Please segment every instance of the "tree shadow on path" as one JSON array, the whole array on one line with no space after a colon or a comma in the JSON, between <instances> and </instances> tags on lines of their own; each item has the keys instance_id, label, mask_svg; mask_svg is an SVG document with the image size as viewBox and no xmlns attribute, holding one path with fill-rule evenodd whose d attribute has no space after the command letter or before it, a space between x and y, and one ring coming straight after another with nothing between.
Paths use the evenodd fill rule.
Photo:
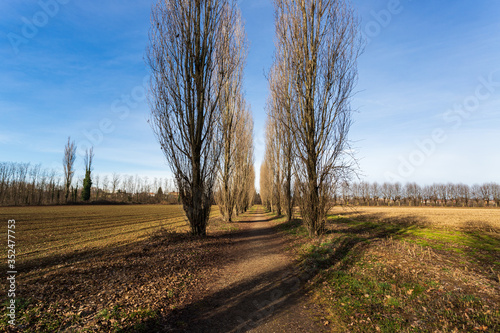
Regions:
<instances>
[{"instance_id":1,"label":"tree shadow on path","mask_svg":"<svg viewBox=\"0 0 500 333\"><path fill-rule=\"evenodd\" d=\"M311 328L311 322L304 324L302 318L310 318L301 305L299 313L293 308L303 304L306 290L303 285L317 273L313 270L299 270L296 264L291 260L278 262L271 262L270 269L260 270L259 274L252 272L242 273L241 280L236 280L211 294L207 295L195 302L174 310L165 317L152 319L146 323L147 331L190 332L244 332L258 328L282 314L288 317L287 312L292 312L291 321L297 320L293 327L295 332L312 331L321 332L321 326ZM267 225L263 227L251 228L250 223L261 223L269 221L268 215L264 215L260 218L254 213L248 220L240 222L247 224L244 229L227 235L233 240L231 247L236 251L247 251L247 253L235 255L232 261L236 266L245 269L246 262L259 260L268 256L283 255L285 238L272 226ZM226 276L220 276L222 280L227 279L232 280L227 274L239 274L243 272L231 272L226 270ZM301 327L301 325L309 325L308 327Z\"/></svg>"}]
</instances>

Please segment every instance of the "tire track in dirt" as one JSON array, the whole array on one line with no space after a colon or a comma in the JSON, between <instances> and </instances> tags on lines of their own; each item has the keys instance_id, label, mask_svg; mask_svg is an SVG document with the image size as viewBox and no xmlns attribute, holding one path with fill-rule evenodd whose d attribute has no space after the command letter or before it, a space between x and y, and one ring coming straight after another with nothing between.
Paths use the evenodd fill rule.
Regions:
<instances>
[{"instance_id":1,"label":"tire track in dirt","mask_svg":"<svg viewBox=\"0 0 500 333\"><path fill-rule=\"evenodd\" d=\"M327 328L314 318L320 316L319 307L310 302L302 286L309 276L300 275L292 260L284 250L285 239L275 228L271 218L263 212L262 206L257 209L244 215L244 218L237 223L241 230L230 235L232 241L229 263L222 270L215 281L207 286L206 296L199 301L184 308L173 320L176 327L173 331L186 332L324 332Z\"/></svg>"}]
</instances>

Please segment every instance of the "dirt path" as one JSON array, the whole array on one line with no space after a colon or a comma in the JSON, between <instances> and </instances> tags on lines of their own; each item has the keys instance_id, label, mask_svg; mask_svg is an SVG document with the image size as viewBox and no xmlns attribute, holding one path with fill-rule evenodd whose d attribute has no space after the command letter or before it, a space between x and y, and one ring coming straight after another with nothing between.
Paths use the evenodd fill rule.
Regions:
<instances>
[{"instance_id":1,"label":"dirt path","mask_svg":"<svg viewBox=\"0 0 500 333\"><path fill-rule=\"evenodd\" d=\"M322 332L328 329L319 322L319 308L310 302L302 287L309 277L307 273L299 274L290 257L286 255L284 248L284 239L274 228L274 224L260 208L245 215L245 219L239 222L240 231L231 235L233 242L231 248L230 263L222 269L217 280L207 286L207 296L200 301L181 310L179 314L172 319L177 322L171 324L176 327L175 331L192 332Z\"/></svg>"}]
</instances>

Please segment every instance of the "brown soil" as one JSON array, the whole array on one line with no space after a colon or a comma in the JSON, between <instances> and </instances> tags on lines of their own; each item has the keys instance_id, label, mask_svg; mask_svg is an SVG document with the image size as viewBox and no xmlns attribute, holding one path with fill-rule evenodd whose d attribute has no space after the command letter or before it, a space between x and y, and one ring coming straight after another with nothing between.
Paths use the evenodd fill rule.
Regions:
<instances>
[{"instance_id":1,"label":"brown soil","mask_svg":"<svg viewBox=\"0 0 500 333\"><path fill-rule=\"evenodd\" d=\"M275 223L261 209L247 214L245 218L236 223L240 230L230 235L232 242L229 260L212 282L207 285L205 294L200 300L174 312L168 319L168 330L179 332L321 332L328 330L327 323L322 320L320 309L310 301L304 286L311 274L300 272L290 256L285 251L285 238L275 230Z\"/></svg>"}]
</instances>

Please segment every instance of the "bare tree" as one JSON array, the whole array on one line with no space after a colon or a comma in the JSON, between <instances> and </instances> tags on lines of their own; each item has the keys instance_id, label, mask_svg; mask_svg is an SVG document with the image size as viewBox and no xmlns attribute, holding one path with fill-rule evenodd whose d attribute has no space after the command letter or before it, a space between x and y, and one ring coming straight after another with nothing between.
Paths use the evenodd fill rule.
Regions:
<instances>
[{"instance_id":1,"label":"bare tree","mask_svg":"<svg viewBox=\"0 0 500 333\"><path fill-rule=\"evenodd\" d=\"M25 199L25 203L26 205L33 204L37 204L39 200L37 196L37 184L39 184L39 180L37 178L41 177L41 166L42 165L38 164L30 168L29 173L30 184L27 189L27 194ZM43 188L43 183L42 186Z\"/></svg>"},{"instance_id":2,"label":"bare tree","mask_svg":"<svg viewBox=\"0 0 500 333\"><path fill-rule=\"evenodd\" d=\"M115 193L118 188L120 181L120 175L116 174L118 173L113 173L112 176L111 184L112 186L112 194L116 194Z\"/></svg>"},{"instance_id":3,"label":"bare tree","mask_svg":"<svg viewBox=\"0 0 500 333\"><path fill-rule=\"evenodd\" d=\"M381 191L381 189L378 183L376 182L375 182L371 184L370 189L371 196L374 201L376 206L380 205L379 204L379 200Z\"/></svg>"},{"instance_id":4,"label":"bare tree","mask_svg":"<svg viewBox=\"0 0 500 333\"><path fill-rule=\"evenodd\" d=\"M397 182L394 185L393 190L394 188L394 201L395 203L398 202L398 206L402 205L401 204L402 192L403 191L401 183Z\"/></svg>"},{"instance_id":5,"label":"bare tree","mask_svg":"<svg viewBox=\"0 0 500 333\"><path fill-rule=\"evenodd\" d=\"M432 199L433 192L432 191L432 187L428 185L426 185L421 188L422 197L424 205L425 206L427 206L430 202Z\"/></svg>"},{"instance_id":6,"label":"bare tree","mask_svg":"<svg viewBox=\"0 0 500 333\"><path fill-rule=\"evenodd\" d=\"M439 201L440 200L442 204L442 205L446 207L449 199L448 186L447 188L446 184L440 183L435 185Z\"/></svg>"},{"instance_id":7,"label":"bare tree","mask_svg":"<svg viewBox=\"0 0 500 333\"><path fill-rule=\"evenodd\" d=\"M492 198L492 193L491 191L492 189L490 185L491 184L485 183L479 187L480 194L482 199L486 204L486 207L488 207L490 202Z\"/></svg>"},{"instance_id":8,"label":"bare tree","mask_svg":"<svg viewBox=\"0 0 500 333\"><path fill-rule=\"evenodd\" d=\"M390 204L390 200L393 199L393 185L386 182L384 182L381 187L381 192L384 202L384 204L388 205Z\"/></svg>"},{"instance_id":9,"label":"bare tree","mask_svg":"<svg viewBox=\"0 0 500 333\"><path fill-rule=\"evenodd\" d=\"M438 186L437 184L433 184L431 185L430 186L430 199L434 204L434 206L436 206L438 205L439 197L439 191Z\"/></svg>"},{"instance_id":10,"label":"bare tree","mask_svg":"<svg viewBox=\"0 0 500 333\"><path fill-rule=\"evenodd\" d=\"M331 204L330 196L335 183L341 178L346 178L353 168L347 137L351 122L351 111L350 102L357 75L356 61L361 49L361 40L358 33L358 21L349 2L345 0L311 0L295 1L275 0L277 43L277 47L287 59L286 70L291 86L294 109L289 115L288 126L293 136L296 153L295 173L298 181L296 185L299 192L301 214L311 236L323 233L327 213Z\"/></svg>"},{"instance_id":11,"label":"bare tree","mask_svg":"<svg viewBox=\"0 0 500 333\"><path fill-rule=\"evenodd\" d=\"M271 208L279 217L281 214L281 199L282 183L281 160L281 150L280 137L278 133L278 126L276 118L268 117L266 125L266 145L265 158L268 162L271 184Z\"/></svg>"},{"instance_id":12,"label":"bare tree","mask_svg":"<svg viewBox=\"0 0 500 333\"><path fill-rule=\"evenodd\" d=\"M405 186L405 191L408 202L408 205L418 206L419 204L420 193L420 189L419 185L413 182L414 183L407 183Z\"/></svg>"},{"instance_id":13,"label":"bare tree","mask_svg":"<svg viewBox=\"0 0 500 333\"><path fill-rule=\"evenodd\" d=\"M292 218L293 204L293 193L292 189L293 167L294 158L293 149L293 141L292 134L290 130L290 116L292 105L292 91L287 72L286 64L287 60L282 48L277 48L274 62L269 74L269 84L270 92L267 103L268 113L268 124L269 128L265 131L268 137L266 149L270 150L271 161L276 165L272 168L277 172L275 176L278 184L278 194L283 202L285 213L289 222ZM279 208L278 211L281 211L281 203Z\"/></svg>"},{"instance_id":14,"label":"bare tree","mask_svg":"<svg viewBox=\"0 0 500 333\"><path fill-rule=\"evenodd\" d=\"M271 192L272 185L270 177L270 173L268 164L266 160L265 159L261 165L260 172L260 194L262 203L266 208L267 210L271 210L271 204L272 190Z\"/></svg>"},{"instance_id":15,"label":"bare tree","mask_svg":"<svg viewBox=\"0 0 500 333\"><path fill-rule=\"evenodd\" d=\"M99 188L100 181L100 177L101 176L97 175L94 177L95 193L95 200L97 200L99 199L100 187Z\"/></svg>"},{"instance_id":16,"label":"bare tree","mask_svg":"<svg viewBox=\"0 0 500 333\"><path fill-rule=\"evenodd\" d=\"M497 207L500 207L500 185L496 183L490 183L491 191L493 199L494 200Z\"/></svg>"},{"instance_id":17,"label":"bare tree","mask_svg":"<svg viewBox=\"0 0 500 333\"><path fill-rule=\"evenodd\" d=\"M364 181L363 181L359 183L359 193L363 200L364 204L369 206L370 202L370 185L368 182Z\"/></svg>"},{"instance_id":18,"label":"bare tree","mask_svg":"<svg viewBox=\"0 0 500 333\"><path fill-rule=\"evenodd\" d=\"M13 198L14 198L14 205L22 204L23 201L25 201L27 189L27 178L30 168L30 163L19 163L14 171L16 172L15 177L15 182Z\"/></svg>"},{"instance_id":19,"label":"bare tree","mask_svg":"<svg viewBox=\"0 0 500 333\"><path fill-rule=\"evenodd\" d=\"M254 162L253 151L253 121L249 109L245 107L241 109L241 119L237 125L237 136L235 156L235 170L234 174L235 180L235 202L236 214L242 213L245 211L252 205L255 192L255 174L253 166Z\"/></svg>"},{"instance_id":20,"label":"bare tree","mask_svg":"<svg viewBox=\"0 0 500 333\"><path fill-rule=\"evenodd\" d=\"M151 120L153 129L169 164L175 176L181 200L193 234L198 235L205 235L213 197L213 189L221 150L220 139L221 94L224 88L231 80L241 65L241 59L238 55L241 35L236 32L243 30L235 0L222 0L190 1L161 0L152 9L147 62L151 71L150 92Z\"/></svg>"},{"instance_id":21,"label":"bare tree","mask_svg":"<svg viewBox=\"0 0 500 333\"><path fill-rule=\"evenodd\" d=\"M108 175L105 175L103 178L102 182L102 186L104 199L107 199L109 192L109 179Z\"/></svg>"},{"instance_id":22,"label":"bare tree","mask_svg":"<svg viewBox=\"0 0 500 333\"><path fill-rule=\"evenodd\" d=\"M12 180L14 173L14 163L0 162L0 204L5 204L9 202L9 196L11 191L12 185Z\"/></svg>"},{"instance_id":23,"label":"bare tree","mask_svg":"<svg viewBox=\"0 0 500 333\"><path fill-rule=\"evenodd\" d=\"M354 205L360 205L361 203L362 193L361 188L361 184L357 183L352 183L350 186L350 190Z\"/></svg>"},{"instance_id":24,"label":"bare tree","mask_svg":"<svg viewBox=\"0 0 500 333\"><path fill-rule=\"evenodd\" d=\"M73 178L74 172L73 166L76 159L76 151L77 147L74 141L71 141L70 137L68 137L68 141L65 147L63 161L64 174L65 186L65 199L67 203L70 190L71 183Z\"/></svg>"},{"instance_id":25,"label":"bare tree","mask_svg":"<svg viewBox=\"0 0 500 333\"><path fill-rule=\"evenodd\" d=\"M458 200L462 202L462 206L468 207L469 206L470 194L470 189L469 185L463 184L461 183L457 185L457 188Z\"/></svg>"},{"instance_id":26,"label":"bare tree","mask_svg":"<svg viewBox=\"0 0 500 333\"><path fill-rule=\"evenodd\" d=\"M231 222L236 200L237 185L244 180L235 178L235 169L241 166L236 164L242 161L236 161L237 150L246 148L238 144L238 140L241 136L246 124L245 114L247 106L242 92L243 70L243 66L247 51L245 42L244 33L241 25L236 26L235 41L240 44L236 46L239 51L238 56L240 65L236 70L234 74L222 89L219 106L221 115L220 124L222 135L222 139L220 143L222 146L221 160L218 172L217 189L215 197L220 210L225 220Z\"/></svg>"},{"instance_id":27,"label":"bare tree","mask_svg":"<svg viewBox=\"0 0 500 333\"><path fill-rule=\"evenodd\" d=\"M352 193L350 192L351 188L349 182L345 181L341 183L341 191L342 201L343 205L348 205L350 197L352 197Z\"/></svg>"},{"instance_id":28,"label":"bare tree","mask_svg":"<svg viewBox=\"0 0 500 333\"><path fill-rule=\"evenodd\" d=\"M447 189L448 197L449 200L453 206L458 205L459 198L458 189L456 185L452 183L447 183L446 185Z\"/></svg>"}]
</instances>

